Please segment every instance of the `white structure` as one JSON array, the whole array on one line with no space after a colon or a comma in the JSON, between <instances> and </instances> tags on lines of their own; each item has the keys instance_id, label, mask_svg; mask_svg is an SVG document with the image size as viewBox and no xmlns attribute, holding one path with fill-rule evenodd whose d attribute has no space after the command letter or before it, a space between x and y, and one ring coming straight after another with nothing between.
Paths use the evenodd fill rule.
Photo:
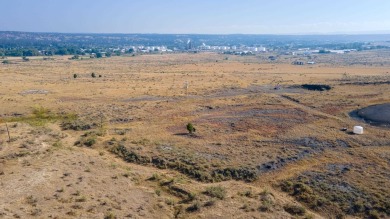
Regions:
<instances>
[{"instance_id":1,"label":"white structure","mask_svg":"<svg viewBox=\"0 0 390 219\"><path fill-rule=\"evenodd\" d=\"M361 126L354 126L353 131L354 134L363 134L363 127Z\"/></svg>"}]
</instances>

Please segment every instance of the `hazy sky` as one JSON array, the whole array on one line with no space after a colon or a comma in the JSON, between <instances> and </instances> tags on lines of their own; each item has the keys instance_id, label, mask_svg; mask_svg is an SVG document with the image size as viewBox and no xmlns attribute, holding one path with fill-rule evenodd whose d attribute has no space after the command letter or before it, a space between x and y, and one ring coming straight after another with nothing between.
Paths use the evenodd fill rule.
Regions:
<instances>
[{"instance_id":1,"label":"hazy sky","mask_svg":"<svg viewBox=\"0 0 390 219\"><path fill-rule=\"evenodd\" d=\"M390 0L0 0L0 30L5 31L15 30L20 31L53 32L72 32L83 33L87 32L100 33L185 33L228 34L233 33L266 34L311 33L355 33L384 31L390 34Z\"/></svg>"}]
</instances>

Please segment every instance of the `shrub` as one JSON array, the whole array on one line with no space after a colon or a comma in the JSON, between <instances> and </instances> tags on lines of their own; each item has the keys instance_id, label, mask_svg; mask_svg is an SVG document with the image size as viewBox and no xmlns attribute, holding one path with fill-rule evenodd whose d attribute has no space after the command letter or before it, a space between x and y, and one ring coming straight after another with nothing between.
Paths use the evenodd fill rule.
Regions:
<instances>
[{"instance_id":1,"label":"shrub","mask_svg":"<svg viewBox=\"0 0 390 219\"><path fill-rule=\"evenodd\" d=\"M209 196L217 198L222 200L223 199L226 197L226 192L225 188L224 188L220 186L211 186L207 188L206 187L206 191L204 193Z\"/></svg>"},{"instance_id":2,"label":"shrub","mask_svg":"<svg viewBox=\"0 0 390 219\"><path fill-rule=\"evenodd\" d=\"M84 143L84 145L88 146L89 147L90 147L96 143L96 137L92 137L92 136L88 138L87 138Z\"/></svg>"},{"instance_id":3,"label":"shrub","mask_svg":"<svg viewBox=\"0 0 390 219\"><path fill-rule=\"evenodd\" d=\"M96 74L93 72L92 74L91 72L91 77L94 78L96 78Z\"/></svg>"},{"instance_id":4,"label":"shrub","mask_svg":"<svg viewBox=\"0 0 390 219\"><path fill-rule=\"evenodd\" d=\"M191 134L196 131L196 130L192 123L188 123L186 127L190 134Z\"/></svg>"},{"instance_id":5,"label":"shrub","mask_svg":"<svg viewBox=\"0 0 390 219\"><path fill-rule=\"evenodd\" d=\"M190 201L194 200L197 196L195 193L189 193L187 199L189 201Z\"/></svg>"},{"instance_id":6,"label":"shrub","mask_svg":"<svg viewBox=\"0 0 390 219\"><path fill-rule=\"evenodd\" d=\"M81 197L75 199L76 202L85 202L87 200L85 196L81 196Z\"/></svg>"},{"instance_id":7,"label":"shrub","mask_svg":"<svg viewBox=\"0 0 390 219\"><path fill-rule=\"evenodd\" d=\"M162 178L156 173L152 173L154 174L147 180L154 181L158 181Z\"/></svg>"},{"instance_id":8,"label":"shrub","mask_svg":"<svg viewBox=\"0 0 390 219\"><path fill-rule=\"evenodd\" d=\"M305 215L304 219L315 219L315 216L311 214L306 214L308 215Z\"/></svg>"},{"instance_id":9,"label":"shrub","mask_svg":"<svg viewBox=\"0 0 390 219\"><path fill-rule=\"evenodd\" d=\"M253 198L254 196L253 192L251 191L253 190L248 190L244 192L244 196L248 197L249 198Z\"/></svg>"},{"instance_id":10,"label":"shrub","mask_svg":"<svg viewBox=\"0 0 390 219\"><path fill-rule=\"evenodd\" d=\"M369 215L368 215L370 219L379 219L380 217L379 213L375 210L371 210L369 213Z\"/></svg>"},{"instance_id":11,"label":"shrub","mask_svg":"<svg viewBox=\"0 0 390 219\"><path fill-rule=\"evenodd\" d=\"M73 78L75 79L79 76L77 74L73 74Z\"/></svg>"},{"instance_id":12,"label":"shrub","mask_svg":"<svg viewBox=\"0 0 390 219\"><path fill-rule=\"evenodd\" d=\"M201 203L199 201L195 201L192 205L187 208L187 211L191 212L198 211L199 211L201 207Z\"/></svg>"},{"instance_id":13,"label":"shrub","mask_svg":"<svg viewBox=\"0 0 390 219\"><path fill-rule=\"evenodd\" d=\"M31 195L26 198L26 203L32 205L32 206L36 206L37 200L34 196Z\"/></svg>"},{"instance_id":14,"label":"shrub","mask_svg":"<svg viewBox=\"0 0 390 219\"><path fill-rule=\"evenodd\" d=\"M270 212L271 210L272 204L268 203L269 202L264 202L259 208L258 210L262 212Z\"/></svg>"},{"instance_id":15,"label":"shrub","mask_svg":"<svg viewBox=\"0 0 390 219\"><path fill-rule=\"evenodd\" d=\"M111 212L109 212L105 214L104 219L116 219L117 217Z\"/></svg>"},{"instance_id":16,"label":"shrub","mask_svg":"<svg viewBox=\"0 0 390 219\"><path fill-rule=\"evenodd\" d=\"M216 200L215 199L211 199L204 204L205 207L209 207L215 205Z\"/></svg>"},{"instance_id":17,"label":"shrub","mask_svg":"<svg viewBox=\"0 0 390 219\"><path fill-rule=\"evenodd\" d=\"M166 204L171 206L175 204L175 201L171 199L166 199L165 202Z\"/></svg>"},{"instance_id":18,"label":"shrub","mask_svg":"<svg viewBox=\"0 0 390 219\"><path fill-rule=\"evenodd\" d=\"M63 130L67 130L82 131L88 130L93 128L94 126L95 128L95 124L87 124L86 122L79 120L68 119L70 120L66 121L65 121L60 124L62 125L60 125Z\"/></svg>"},{"instance_id":19,"label":"shrub","mask_svg":"<svg viewBox=\"0 0 390 219\"><path fill-rule=\"evenodd\" d=\"M292 215L298 215L302 216L306 213L306 209L300 206L294 205L286 205L285 207L284 205L284 210Z\"/></svg>"},{"instance_id":20,"label":"shrub","mask_svg":"<svg viewBox=\"0 0 390 219\"><path fill-rule=\"evenodd\" d=\"M70 60L75 60L79 59L79 55L75 55L71 57Z\"/></svg>"}]
</instances>

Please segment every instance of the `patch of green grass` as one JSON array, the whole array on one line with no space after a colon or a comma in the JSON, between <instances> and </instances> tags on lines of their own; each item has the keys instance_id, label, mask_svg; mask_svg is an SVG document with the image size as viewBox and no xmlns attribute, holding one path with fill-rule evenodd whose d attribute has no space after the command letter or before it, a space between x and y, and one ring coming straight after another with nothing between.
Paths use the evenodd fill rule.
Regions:
<instances>
[{"instance_id":1,"label":"patch of green grass","mask_svg":"<svg viewBox=\"0 0 390 219\"><path fill-rule=\"evenodd\" d=\"M19 122L26 123L32 126L43 126L47 124L47 123L51 123L55 122L59 120L65 121L66 120L74 120L78 117L74 114L68 113L64 114L60 114L52 112L52 111L47 108L41 106L37 106L32 109L32 110L31 114L27 116L15 117L5 119L6 122Z\"/></svg>"}]
</instances>

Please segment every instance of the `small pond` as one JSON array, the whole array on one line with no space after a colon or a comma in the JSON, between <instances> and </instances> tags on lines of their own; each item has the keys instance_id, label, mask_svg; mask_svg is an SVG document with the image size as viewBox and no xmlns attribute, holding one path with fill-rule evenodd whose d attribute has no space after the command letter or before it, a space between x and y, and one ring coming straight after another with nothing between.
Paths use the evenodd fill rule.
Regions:
<instances>
[{"instance_id":1,"label":"small pond","mask_svg":"<svg viewBox=\"0 0 390 219\"><path fill-rule=\"evenodd\" d=\"M390 103L385 103L387 104L381 104L369 106L364 108L353 111L349 114L352 118L358 119L363 121L371 125L386 127L390 127Z\"/></svg>"}]
</instances>

